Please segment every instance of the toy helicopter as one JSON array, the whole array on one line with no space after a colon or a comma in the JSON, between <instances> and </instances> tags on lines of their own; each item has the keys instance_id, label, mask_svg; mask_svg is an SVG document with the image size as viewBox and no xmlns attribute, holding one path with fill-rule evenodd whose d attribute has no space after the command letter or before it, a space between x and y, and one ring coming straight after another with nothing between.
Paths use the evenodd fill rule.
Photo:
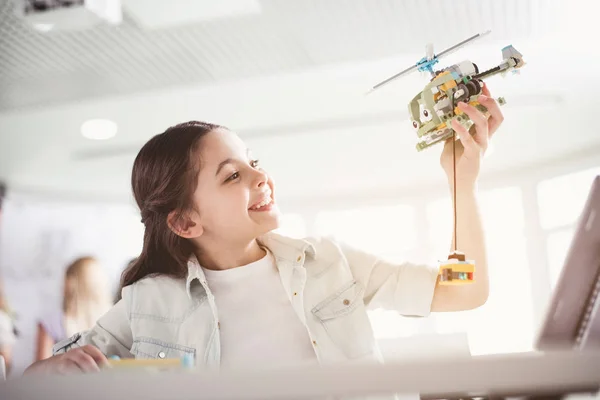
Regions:
<instances>
[{"instance_id":1,"label":"toy helicopter","mask_svg":"<svg viewBox=\"0 0 600 400\"><path fill-rule=\"evenodd\" d=\"M447 49L436 55L433 51L433 44L426 45L426 55L414 65L372 87L371 92L405 75L416 71L427 72L431 73L431 79L424 89L413 98L408 107L411 123L419 139L416 145L417 151L421 151L437 143L443 142L453 136L454 132L451 126L451 121L455 119L468 130L474 122L456 106L460 102L466 102L477 108L485 114L487 110L476 101L482 90L482 80L498 74L505 74L510 71L518 72L521 67L525 65L521 54L511 44L502 49L503 63L483 72L479 72L478 66L473 62L465 61L440 70L433 69L441 57L448 55L469 43L490 33L486 32L475 35ZM501 97L496 100L501 105L505 105L505 99Z\"/></svg>"},{"instance_id":2,"label":"toy helicopter","mask_svg":"<svg viewBox=\"0 0 600 400\"><path fill-rule=\"evenodd\" d=\"M510 71L516 72L525 65L522 55L511 45L502 48L502 63L481 73L477 65L470 61L465 61L440 70L434 70L434 65L438 63L440 57L447 55L469 43L490 33L486 32L475 35L435 55L432 44L426 45L426 55L414 65L372 87L370 93L398 78L415 71L427 72L431 74L431 79L424 89L414 97L408 105L408 109L412 125L419 139L416 145L417 152L452 138L454 176L456 172L456 144L457 136L451 124L454 119L469 131L473 123L469 117L457 106L459 102L465 102L475 107L489 117L487 109L477 101L482 91L482 80L498 74L505 74ZM438 274L439 285L459 285L474 283L475 264L474 260L467 260L464 253L458 251L457 230L456 179L454 179L454 250L445 261L440 262ZM496 99L499 105L505 105L505 99L501 97Z\"/></svg>"}]
</instances>

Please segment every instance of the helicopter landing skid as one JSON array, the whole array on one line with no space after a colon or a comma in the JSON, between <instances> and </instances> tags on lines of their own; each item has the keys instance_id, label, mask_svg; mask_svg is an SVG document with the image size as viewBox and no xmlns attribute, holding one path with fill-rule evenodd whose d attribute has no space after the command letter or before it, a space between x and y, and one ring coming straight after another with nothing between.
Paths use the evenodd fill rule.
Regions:
<instances>
[{"instance_id":1,"label":"helicopter landing skid","mask_svg":"<svg viewBox=\"0 0 600 400\"><path fill-rule=\"evenodd\" d=\"M453 137L454 134L454 130L450 128L445 128L438 130L434 131L423 137L416 145L417 151L421 151L440 142L445 141ZM454 119L458 119L460 124L468 130L473 126L473 122L469 119L464 119L452 118ZM450 124L451 120L448 120L447 123ZM457 141L459 136L456 136Z\"/></svg>"},{"instance_id":2,"label":"helicopter landing skid","mask_svg":"<svg viewBox=\"0 0 600 400\"><path fill-rule=\"evenodd\" d=\"M447 127L431 132L423 137L416 145L416 148L419 152L433 145L446 140L453 136L454 130ZM467 117L463 115L456 115L450 119L446 120L446 124L450 125L452 120L456 119L463 126L468 130L475 124ZM490 114L486 107L478 103L474 105L479 111L483 113L486 118L490 118ZM506 105L506 100L502 97L498 97L497 101L500 106Z\"/></svg>"}]
</instances>

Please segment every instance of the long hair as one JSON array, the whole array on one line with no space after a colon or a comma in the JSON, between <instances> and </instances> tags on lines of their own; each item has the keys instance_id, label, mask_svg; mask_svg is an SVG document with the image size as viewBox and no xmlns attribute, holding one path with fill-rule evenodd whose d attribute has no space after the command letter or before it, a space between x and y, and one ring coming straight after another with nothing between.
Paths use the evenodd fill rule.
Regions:
<instances>
[{"instance_id":1,"label":"long hair","mask_svg":"<svg viewBox=\"0 0 600 400\"><path fill-rule=\"evenodd\" d=\"M65 331L68 336L78 332L92 328L96 322L112 305L106 276L100 265L94 257L82 257L75 260L67 269L65 274L64 287L63 307Z\"/></svg>"},{"instance_id":2,"label":"long hair","mask_svg":"<svg viewBox=\"0 0 600 400\"><path fill-rule=\"evenodd\" d=\"M184 214L194 208L192 196L197 187L197 179L200 168L199 151L201 140L205 135L221 126L204 122L190 121L169 128L164 132L153 137L142 147L134 162L131 180L133 195L140 210L142 221L145 226L142 253L122 274L121 287L126 287L150 275L167 275L175 277L184 277L187 272L187 263L193 251L193 246L189 241L173 233L167 224L167 216L175 210L178 218L182 218Z\"/></svg>"}]
</instances>

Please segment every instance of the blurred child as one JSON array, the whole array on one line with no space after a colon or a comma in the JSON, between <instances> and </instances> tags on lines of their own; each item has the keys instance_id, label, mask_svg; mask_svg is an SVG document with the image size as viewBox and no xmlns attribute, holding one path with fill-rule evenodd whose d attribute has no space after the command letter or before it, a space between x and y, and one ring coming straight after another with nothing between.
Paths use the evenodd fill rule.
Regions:
<instances>
[{"instance_id":1,"label":"blurred child","mask_svg":"<svg viewBox=\"0 0 600 400\"><path fill-rule=\"evenodd\" d=\"M47 314L38 324L36 360L46 359L52 355L52 348L55 343L80 331L87 330L94 326L98 318L106 312L112 304L105 274L97 260L91 257L83 257L74 261L66 270L64 281L64 290L62 308L57 312Z\"/></svg>"}]
</instances>

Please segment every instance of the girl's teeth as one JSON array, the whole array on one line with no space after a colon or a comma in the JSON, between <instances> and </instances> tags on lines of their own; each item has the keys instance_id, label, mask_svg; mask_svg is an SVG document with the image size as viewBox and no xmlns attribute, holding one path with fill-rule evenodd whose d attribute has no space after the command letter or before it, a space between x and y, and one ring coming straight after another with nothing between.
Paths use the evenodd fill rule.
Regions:
<instances>
[{"instance_id":1,"label":"girl's teeth","mask_svg":"<svg viewBox=\"0 0 600 400\"><path fill-rule=\"evenodd\" d=\"M260 208L270 203L271 201L271 199L269 198L264 201L258 204L257 206L253 207L254 210L255 208L255 210Z\"/></svg>"},{"instance_id":2,"label":"girl's teeth","mask_svg":"<svg viewBox=\"0 0 600 400\"><path fill-rule=\"evenodd\" d=\"M262 207L271 203L272 201L272 197L271 199L272 193L273 192L269 189L267 192L267 196L266 200L251 208L252 210L256 210Z\"/></svg>"}]
</instances>

